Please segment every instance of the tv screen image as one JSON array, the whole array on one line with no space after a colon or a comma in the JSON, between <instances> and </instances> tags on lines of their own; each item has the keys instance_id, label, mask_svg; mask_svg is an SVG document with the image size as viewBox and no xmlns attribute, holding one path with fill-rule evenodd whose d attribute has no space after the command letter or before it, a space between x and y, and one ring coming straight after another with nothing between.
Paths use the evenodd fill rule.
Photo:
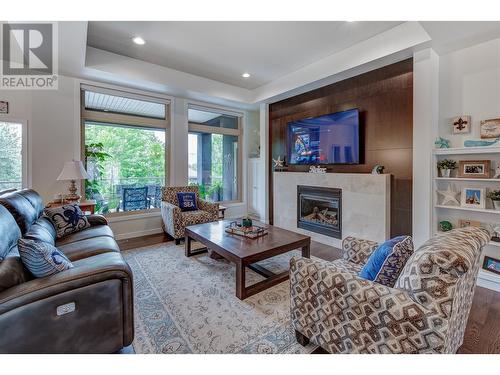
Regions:
<instances>
[{"instance_id":1,"label":"tv screen image","mask_svg":"<svg viewBox=\"0 0 500 375\"><path fill-rule=\"evenodd\" d=\"M289 164L300 165L331 164L359 164L359 112L357 108L345 111L301 120L288 123L287 136L287 158Z\"/></svg>"}]
</instances>

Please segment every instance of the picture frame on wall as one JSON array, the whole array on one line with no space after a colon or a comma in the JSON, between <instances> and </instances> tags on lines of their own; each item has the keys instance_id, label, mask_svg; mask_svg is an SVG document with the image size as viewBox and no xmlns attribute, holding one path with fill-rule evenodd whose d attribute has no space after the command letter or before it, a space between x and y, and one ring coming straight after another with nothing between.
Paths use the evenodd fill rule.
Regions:
<instances>
[{"instance_id":1,"label":"picture frame on wall","mask_svg":"<svg viewBox=\"0 0 500 375\"><path fill-rule=\"evenodd\" d=\"M473 227L481 227L481 222L472 220L463 219L459 219L458 222L458 228Z\"/></svg>"},{"instance_id":2,"label":"picture frame on wall","mask_svg":"<svg viewBox=\"0 0 500 375\"><path fill-rule=\"evenodd\" d=\"M469 208L484 209L486 200L486 193L485 188L466 187L462 189L461 200L461 206L464 207Z\"/></svg>"},{"instance_id":3,"label":"picture frame on wall","mask_svg":"<svg viewBox=\"0 0 500 375\"><path fill-rule=\"evenodd\" d=\"M495 138L500 137L500 118L495 118L497 119L492 119L482 120L480 123L480 137L483 138Z\"/></svg>"},{"instance_id":4,"label":"picture frame on wall","mask_svg":"<svg viewBox=\"0 0 500 375\"><path fill-rule=\"evenodd\" d=\"M452 119L453 129L453 134L459 134L470 133L471 129L471 117L467 115L461 115L463 116L456 117Z\"/></svg>"},{"instance_id":5,"label":"picture frame on wall","mask_svg":"<svg viewBox=\"0 0 500 375\"><path fill-rule=\"evenodd\" d=\"M6 101L0 101L0 114L8 114L9 112L9 103Z\"/></svg>"},{"instance_id":6,"label":"picture frame on wall","mask_svg":"<svg viewBox=\"0 0 500 375\"><path fill-rule=\"evenodd\" d=\"M500 275L500 260L487 256L484 257L482 268L484 268L483 269Z\"/></svg>"},{"instance_id":7,"label":"picture frame on wall","mask_svg":"<svg viewBox=\"0 0 500 375\"><path fill-rule=\"evenodd\" d=\"M490 178L491 172L491 160L463 160L459 162L458 175L459 178Z\"/></svg>"}]
</instances>

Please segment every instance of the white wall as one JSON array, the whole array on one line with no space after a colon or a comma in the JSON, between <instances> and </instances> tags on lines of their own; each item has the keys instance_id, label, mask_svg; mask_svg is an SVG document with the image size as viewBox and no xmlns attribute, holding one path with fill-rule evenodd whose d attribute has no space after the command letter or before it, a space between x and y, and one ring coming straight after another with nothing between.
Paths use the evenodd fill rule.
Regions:
<instances>
[{"instance_id":1,"label":"white wall","mask_svg":"<svg viewBox=\"0 0 500 375\"><path fill-rule=\"evenodd\" d=\"M480 139L479 124L481 120L500 117L500 38L441 56L439 72L439 87L440 91L439 100L439 135L450 140L451 147L463 147L464 139ZM458 212L439 212L440 216L435 221L446 219L455 222L459 219L477 220L483 223L500 223L496 215L486 215L482 213L456 211ZM471 134L461 135L452 135L451 118L461 115L470 115L472 122ZM492 282L484 279L489 275L480 274L479 284L500 291L500 287L497 278ZM465 155L460 159L493 159L493 166L499 165L498 156L489 154L481 156ZM485 247L484 254L499 258L499 248L490 245ZM480 183L479 186L491 189L499 189L498 183L484 184ZM454 188L465 186L478 186L477 182L466 183L462 182ZM458 156L452 159L459 160Z\"/></svg>"},{"instance_id":2,"label":"white wall","mask_svg":"<svg viewBox=\"0 0 500 375\"><path fill-rule=\"evenodd\" d=\"M56 181L64 162L73 159L80 159L80 80L72 77L59 76L59 90L24 91L0 90L0 100L9 101L9 115L0 115L0 121L23 120L28 123L28 129L31 187L38 191L46 201L53 199L56 194L67 191L68 186L66 182ZM170 148L169 175L170 185L185 185L187 181L187 136L188 132L187 109L187 100L182 98L173 98L171 107ZM154 212L126 217L110 217L110 224L118 239L162 232L160 213ZM242 216L246 211L246 156L243 162L243 202L229 206L226 212L227 217ZM244 146L243 155L247 152Z\"/></svg>"},{"instance_id":3,"label":"white wall","mask_svg":"<svg viewBox=\"0 0 500 375\"><path fill-rule=\"evenodd\" d=\"M431 237L432 213L433 207L431 185L431 165L433 142L437 134L438 108L438 85L439 57L431 48L414 53L413 70L413 171L412 212L413 238L415 246L419 246Z\"/></svg>"},{"instance_id":4,"label":"white wall","mask_svg":"<svg viewBox=\"0 0 500 375\"><path fill-rule=\"evenodd\" d=\"M445 55L441 56L439 73L440 95L439 131L440 135L451 140L451 147L463 147L463 140L470 138L479 138L479 122L484 119L500 117L500 38L480 44ZM472 134L452 136L451 118L462 115L472 115Z\"/></svg>"}]
</instances>

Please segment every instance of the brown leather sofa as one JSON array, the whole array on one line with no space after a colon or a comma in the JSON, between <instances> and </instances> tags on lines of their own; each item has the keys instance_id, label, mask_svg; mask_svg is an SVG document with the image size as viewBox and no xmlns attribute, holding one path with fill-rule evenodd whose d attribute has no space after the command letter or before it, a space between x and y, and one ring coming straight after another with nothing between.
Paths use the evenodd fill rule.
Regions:
<instances>
[{"instance_id":1,"label":"brown leather sofa","mask_svg":"<svg viewBox=\"0 0 500 375\"><path fill-rule=\"evenodd\" d=\"M42 215L44 206L41 198L34 190L23 190L0 195L0 353L113 353L132 343L134 334L133 313L133 293L132 272L120 253L119 248L105 218L99 215L89 215L90 228L58 240L53 225ZM64 252L73 263L74 268L43 278L35 279L22 264L17 247L19 237L44 241L54 245Z\"/></svg>"}]
</instances>

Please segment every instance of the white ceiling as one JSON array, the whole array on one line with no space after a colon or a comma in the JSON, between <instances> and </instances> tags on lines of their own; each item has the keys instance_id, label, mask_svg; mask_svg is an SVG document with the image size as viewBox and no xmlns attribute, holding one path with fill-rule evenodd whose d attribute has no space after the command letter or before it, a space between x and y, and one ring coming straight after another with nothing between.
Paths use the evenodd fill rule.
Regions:
<instances>
[{"instance_id":1,"label":"white ceiling","mask_svg":"<svg viewBox=\"0 0 500 375\"><path fill-rule=\"evenodd\" d=\"M87 45L93 47L228 84L247 89L254 89L394 27L402 22L345 22L341 21L323 22L142 22L101 22L88 23ZM146 40L146 45L140 46L134 44L130 39L135 36L140 36ZM251 76L248 80L241 77L242 72L249 72Z\"/></svg>"},{"instance_id":2,"label":"white ceiling","mask_svg":"<svg viewBox=\"0 0 500 375\"><path fill-rule=\"evenodd\" d=\"M496 21L421 21L420 23L428 33L432 39L432 47L440 54L444 54L490 40L500 37L500 22Z\"/></svg>"},{"instance_id":3,"label":"white ceiling","mask_svg":"<svg viewBox=\"0 0 500 375\"><path fill-rule=\"evenodd\" d=\"M256 109L262 103L268 103L321 87L413 56L416 51L431 47L441 55L500 37L500 22L436 21L432 22L336 22L72 22L59 22L59 70L61 74L170 95L213 104L243 109ZM131 36L140 35L149 43L141 47L131 44ZM254 75L248 80L241 79L241 73L246 70ZM150 63L152 55L158 63Z\"/></svg>"}]
</instances>

